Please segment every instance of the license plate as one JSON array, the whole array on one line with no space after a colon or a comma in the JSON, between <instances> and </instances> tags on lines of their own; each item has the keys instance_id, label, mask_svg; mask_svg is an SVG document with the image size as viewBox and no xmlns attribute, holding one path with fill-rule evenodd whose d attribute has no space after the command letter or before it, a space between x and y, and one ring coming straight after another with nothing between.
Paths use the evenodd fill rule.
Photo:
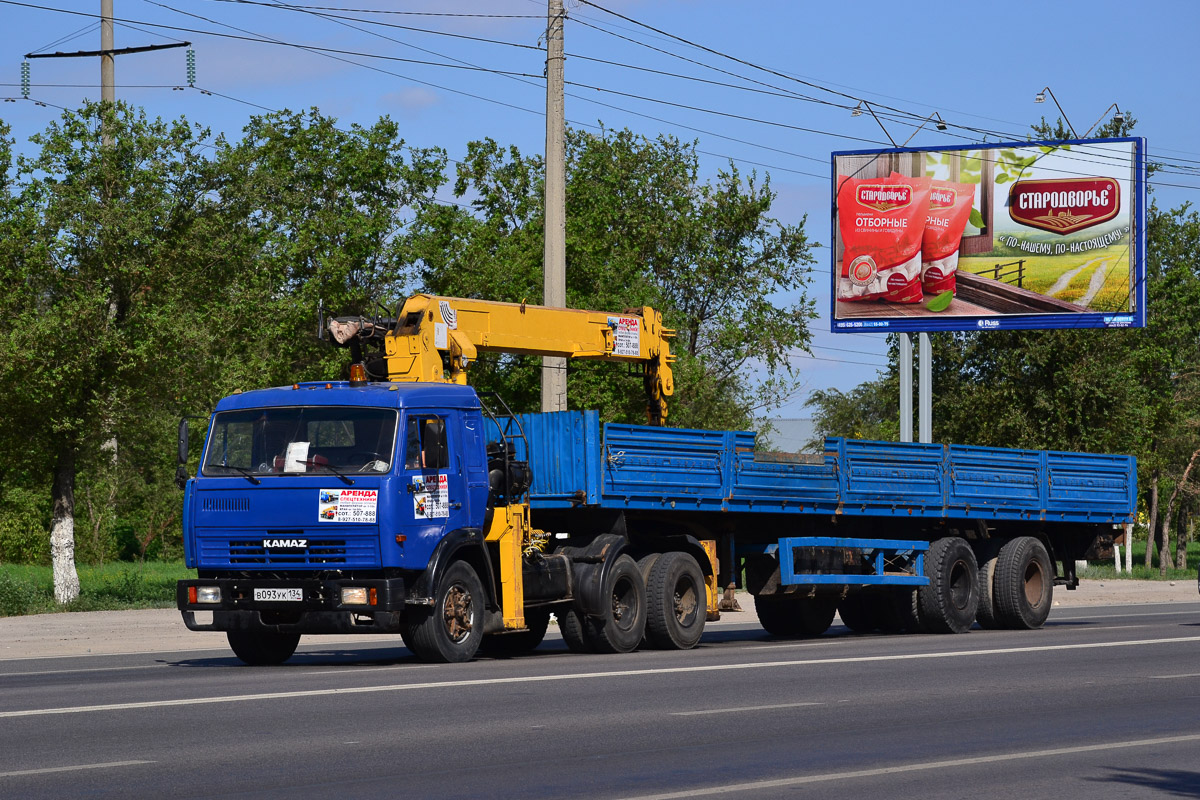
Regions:
<instances>
[{"instance_id":1,"label":"license plate","mask_svg":"<svg viewBox=\"0 0 1200 800\"><path fill-rule=\"evenodd\" d=\"M286 588L274 588L256 587L254 590L254 597L255 601L273 602L298 602L302 600L302 589L298 587Z\"/></svg>"}]
</instances>

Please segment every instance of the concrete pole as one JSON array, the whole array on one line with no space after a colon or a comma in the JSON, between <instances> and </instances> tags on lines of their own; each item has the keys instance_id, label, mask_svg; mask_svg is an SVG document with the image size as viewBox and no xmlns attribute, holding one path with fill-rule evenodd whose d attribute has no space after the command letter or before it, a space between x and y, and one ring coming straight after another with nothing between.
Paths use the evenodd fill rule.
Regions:
<instances>
[{"instance_id":1,"label":"concrete pole","mask_svg":"<svg viewBox=\"0 0 1200 800\"><path fill-rule=\"evenodd\" d=\"M911 337L909 333L898 333L900 347L899 360L900 398L900 442L913 442L913 350Z\"/></svg>"},{"instance_id":2,"label":"concrete pole","mask_svg":"<svg viewBox=\"0 0 1200 800\"><path fill-rule=\"evenodd\" d=\"M931 344L928 332L919 333L918 383L919 407L918 411L919 439L920 443L932 443L932 365Z\"/></svg>"},{"instance_id":3,"label":"concrete pole","mask_svg":"<svg viewBox=\"0 0 1200 800\"><path fill-rule=\"evenodd\" d=\"M562 0L548 0L547 52L546 129L545 164L544 304L549 307L565 307L565 142L564 87L564 25L565 13ZM542 375L542 412L567 410L566 359L561 357L544 357Z\"/></svg>"},{"instance_id":4,"label":"concrete pole","mask_svg":"<svg viewBox=\"0 0 1200 800\"><path fill-rule=\"evenodd\" d=\"M113 0L101 0L101 49L106 52L101 55L101 98L103 103L111 108L115 101L115 57L110 53L114 48L113 7ZM102 140L104 146L111 146L113 142L112 136L108 133L103 133Z\"/></svg>"}]
</instances>

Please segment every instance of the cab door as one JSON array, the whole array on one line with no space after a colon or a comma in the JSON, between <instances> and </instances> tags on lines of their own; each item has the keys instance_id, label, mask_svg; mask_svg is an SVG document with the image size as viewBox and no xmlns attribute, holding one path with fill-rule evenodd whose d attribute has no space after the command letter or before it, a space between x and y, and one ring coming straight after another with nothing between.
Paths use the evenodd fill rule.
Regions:
<instances>
[{"instance_id":1,"label":"cab door","mask_svg":"<svg viewBox=\"0 0 1200 800\"><path fill-rule=\"evenodd\" d=\"M404 427L402 478L409 508L400 517L412 520L411 536L431 551L445 534L466 525L466 491L461 433L461 411L441 409L426 411L415 409L407 413Z\"/></svg>"}]
</instances>

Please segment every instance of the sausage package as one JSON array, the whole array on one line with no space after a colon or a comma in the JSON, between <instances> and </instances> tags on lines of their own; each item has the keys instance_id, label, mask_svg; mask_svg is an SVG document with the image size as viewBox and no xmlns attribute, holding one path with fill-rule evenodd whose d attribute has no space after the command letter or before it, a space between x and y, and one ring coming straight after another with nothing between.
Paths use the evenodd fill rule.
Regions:
<instances>
[{"instance_id":1,"label":"sausage package","mask_svg":"<svg viewBox=\"0 0 1200 800\"><path fill-rule=\"evenodd\" d=\"M975 185L933 180L931 189L928 214L923 236L922 249L921 281L924 293L928 295L956 289L956 276L960 245L974 203Z\"/></svg>"},{"instance_id":2,"label":"sausage package","mask_svg":"<svg viewBox=\"0 0 1200 800\"><path fill-rule=\"evenodd\" d=\"M916 303L923 299L921 284L922 240L929 203L931 178L894 175L884 178L862 179L840 177L838 192L838 220L844 251L837 287L837 300L846 301L880 300L899 303Z\"/></svg>"}]
</instances>

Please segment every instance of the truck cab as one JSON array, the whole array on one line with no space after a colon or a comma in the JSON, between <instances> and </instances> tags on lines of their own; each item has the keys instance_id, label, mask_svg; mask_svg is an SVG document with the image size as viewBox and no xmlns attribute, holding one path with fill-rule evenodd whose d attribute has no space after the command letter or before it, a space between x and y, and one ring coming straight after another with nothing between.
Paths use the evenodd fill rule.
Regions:
<instances>
[{"instance_id":1,"label":"truck cab","mask_svg":"<svg viewBox=\"0 0 1200 800\"><path fill-rule=\"evenodd\" d=\"M478 540L488 512L488 474L481 403L471 387L447 384L314 382L234 394L221 400L211 418L199 473L186 484L184 510L185 560L199 577L179 583L177 599L189 629L229 631L234 650L261 647L247 642L274 641L276 653L292 649L300 633L372 632L400 634L406 602L417 592L429 566L454 545ZM250 653L254 662L275 660L265 653ZM212 611L212 621L200 621L198 611Z\"/></svg>"}]
</instances>

